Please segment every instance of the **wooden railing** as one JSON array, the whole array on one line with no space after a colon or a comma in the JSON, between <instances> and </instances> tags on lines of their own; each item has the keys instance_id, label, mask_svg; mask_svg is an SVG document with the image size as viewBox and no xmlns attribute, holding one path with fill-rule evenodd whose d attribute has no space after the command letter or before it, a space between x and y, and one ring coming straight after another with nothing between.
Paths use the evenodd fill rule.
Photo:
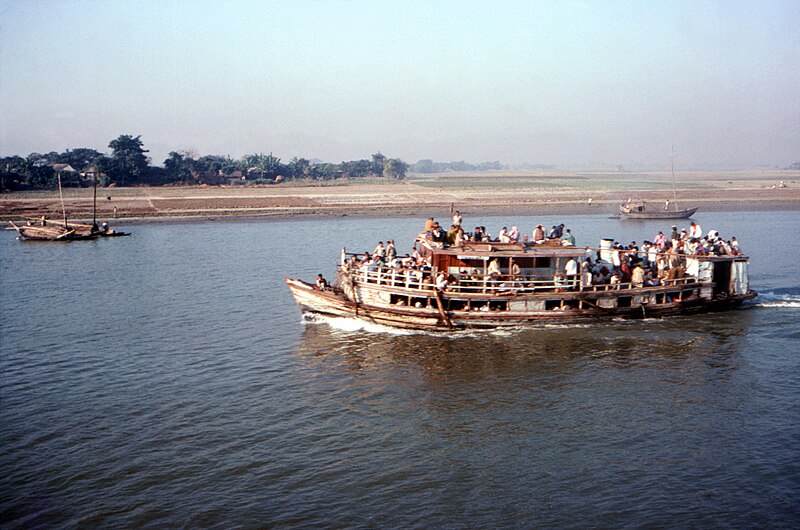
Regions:
<instances>
[{"instance_id":1,"label":"wooden railing","mask_svg":"<svg viewBox=\"0 0 800 530\"><path fill-rule=\"evenodd\" d=\"M446 291L470 294L489 293L497 294L504 293L522 293L576 291L600 292L629 290L650 287L656 288L677 287L698 282L697 278L689 276L676 279L664 279L658 286L635 285L631 282L621 283L606 283L581 286L579 275L558 275L554 277L471 274L448 284ZM376 267L372 269L359 268L351 271L357 282L423 291L431 291L435 289L434 279L430 271L384 267Z\"/></svg>"}]
</instances>

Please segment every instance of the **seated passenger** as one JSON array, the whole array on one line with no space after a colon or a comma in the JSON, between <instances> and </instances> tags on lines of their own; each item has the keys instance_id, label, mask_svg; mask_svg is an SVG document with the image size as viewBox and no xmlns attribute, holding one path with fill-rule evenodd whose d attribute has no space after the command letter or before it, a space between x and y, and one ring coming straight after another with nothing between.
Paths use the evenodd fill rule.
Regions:
<instances>
[{"instance_id":1,"label":"seated passenger","mask_svg":"<svg viewBox=\"0 0 800 530\"><path fill-rule=\"evenodd\" d=\"M571 229L566 229L565 233L562 237L562 242L566 244L566 245L575 246L576 242L576 241L575 237L571 234Z\"/></svg>"},{"instance_id":2,"label":"seated passenger","mask_svg":"<svg viewBox=\"0 0 800 530\"><path fill-rule=\"evenodd\" d=\"M510 239L508 235L508 231L507 227L503 227L500 232L499 234L499 238L498 239L500 243L509 243Z\"/></svg>"},{"instance_id":3,"label":"seated passenger","mask_svg":"<svg viewBox=\"0 0 800 530\"><path fill-rule=\"evenodd\" d=\"M328 283L326 279L324 278L322 274L318 274L314 284L314 289L322 291L327 289L328 287Z\"/></svg>"},{"instance_id":4,"label":"seated passenger","mask_svg":"<svg viewBox=\"0 0 800 530\"><path fill-rule=\"evenodd\" d=\"M554 225L553 225L552 229L549 235L548 236L549 239L559 239L562 237L563 233L563 229L564 225L562 224L558 226Z\"/></svg>"},{"instance_id":5,"label":"seated passenger","mask_svg":"<svg viewBox=\"0 0 800 530\"><path fill-rule=\"evenodd\" d=\"M533 232L532 239L534 243L539 243L545 240L545 233L542 225L538 224Z\"/></svg>"},{"instance_id":6,"label":"seated passenger","mask_svg":"<svg viewBox=\"0 0 800 530\"><path fill-rule=\"evenodd\" d=\"M512 226L511 230L508 233L508 237L510 241L510 242L514 243L518 242L519 238L519 232L517 226Z\"/></svg>"}]
</instances>

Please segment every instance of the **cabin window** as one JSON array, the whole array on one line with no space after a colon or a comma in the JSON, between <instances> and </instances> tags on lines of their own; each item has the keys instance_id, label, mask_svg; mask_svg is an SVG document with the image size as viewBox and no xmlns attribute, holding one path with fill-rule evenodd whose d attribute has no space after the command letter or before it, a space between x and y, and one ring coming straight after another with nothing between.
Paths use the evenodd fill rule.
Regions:
<instances>
[{"instance_id":1,"label":"cabin window","mask_svg":"<svg viewBox=\"0 0 800 530\"><path fill-rule=\"evenodd\" d=\"M552 268L552 259L549 257L536 257L534 260L534 268Z\"/></svg>"},{"instance_id":2,"label":"cabin window","mask_svg":"<svg viewBox=\"0 0 800 530\"><path fill-rule=\"evenodd\" d=\"M477 259L465 259L459 261L459 268L467 268L471 271L475 269L482 273L485 265L487 262L483 260Z\"/></svg>"},{"instance_id":3,"label":"cabin window","mask_svg":"<svg viewBox=\"0 0 800 530\"><path fill-rule=\"evenodd\" d=\"M618 301L617 306L620 307L631 307L632 303L632 297L628 296L621 296L623 297L618 297Z\"/></svg>"},{"instance_id":4,"label":"cabin window","mask_svg":"<svg viewBox=\"0 0 800 530\"><path fill-rule=\"evenodd\" d=\"M681 291L672 291L666 293L666 303L669 303L680 300Z\"/></svg>"},{"instance_id":5,"label":"cabin window","mask_svg":"<svg viewBox=\"0 0 800 530\"><path fill-rule=\"evenodd\" d=\"M390 304L395 305L407 305L408 299L408 297L394 294L390 295Z\"/></svg>"},{"instance_id":6,"label":"cabin window","mask_svg":"<svg viewBox=\"0 0 800 530\"><path fill-rule=\"evenodd\" d=\"M564 300L563 303L563 308L566 309L578 309L579 307L579 301L574 299L572 300Z\"/></svg>"},{"instance_id":7,"label":"cabin window","mask_svg":"<svg viewBox=\"0 0 800 530\"><path fill-rule=\"evenodd\" d=\"M663 293L657 293L655 296L655 303L658 304L663 304L665 301L665 294Z\"/></svg>"},{"instance_id":8,"label":"cabin window","mask_svg":"<svg viewBox=\"0 0 800 530\"><path fill-rule=\"evenodd\" d=\"M508 309L508 301L491 301L490 300L489 305L490 310L495 310L504 311Z\"/></svg>"},{"instance_id":9,"label":"cabin window","mask_svg":"<svg viewBox=\"0 0 800 530\"><path fill-rule=\"evenodd\" d=\"M524 269L535 268L535 259L530 257L514 257L514 261L520 268Z\"/></svg>"},{"instance_id":10,"label":"cabin window","mask_svg":"<svg viewBox=\"0 0 800 530\"><path fill-rule=\"evenodd\" d=\"M469 308L469 301L463 300L451 300L453 299L447 301L447 311L458 311L465 310Z\"/></svg>"},{"instance_id":11,"label":"cabin window","mask_svg":"<svg viewBox=\"0 0 800 530\"><path fill-rule=\"evenodd\" d=\"M427 307L431 304L429 304L429 299L424 297L411 297L410 299L410 303L409 305L413 307Z\"/></svg>"},{"instance_id":12,"label":"cabin window","mask_svg":"<svg viewBox=\"0 0 800 530\"><path fill-rule=\"evenodd\" d=\"M545 303L545 310L552 310L561 309L561 300L546 300Z\"/></svg>"}]
</instances>

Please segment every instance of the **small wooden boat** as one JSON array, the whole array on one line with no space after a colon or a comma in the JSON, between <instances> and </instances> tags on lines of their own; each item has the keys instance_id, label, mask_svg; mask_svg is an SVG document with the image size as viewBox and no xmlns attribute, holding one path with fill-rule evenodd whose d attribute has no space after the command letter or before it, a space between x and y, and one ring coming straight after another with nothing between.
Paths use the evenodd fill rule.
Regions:
<instances>
[{"instance_id":1,"label":"small wooden boat","mask_svg":"<svg viewBox=\"0 0 800 530\"><path fill-rule=\"evenodd\" d=\"M71 226L39 224L17 225L13 221L9 223L18 233L21 239L40 241L66 241L90 239L94 239L96 236L92 234L88 234L77 230Z\"/></svg>"},{"instance_id":2,"label":"small wooden boat","mask_svg":"<svg viewBox=\"0 0 800 530\"><path fill-rule=\"evenodd\" d=\"M663 208L659 208L654 205L646 203L645 201L627 201L620 206L619 211L621 215L631 219L689 219L699 208L682 208L672 207L669 203Z\"/></svg>"},{"instance_id":3,"label":"small wooden boat","mask_svg":"<svg viewBox=\"0 0 800 530\"><path fill-rule=\"evenodd\" d=\"M109 228L105 222L102 227L98 226L96 218L96 209L97 196L96 187L97 183L95 179L94 191L93 220L92 224L68 222L62 194L60 174L58 178L59 192L61 198L63 221L49 220L44 216L36 219L29 219L26 224L17 224L10 222L11 226L18 232L20 239L40 241L62 241L83 240L110 237L130 236L128 232L119 232Z\"/></svg>"},{"instance_id":4,"label":"small wooden boat","mask_svg":"<svg viewBox=\"0 0 800 530\"><path fill-rule=\"evenodd\" d=\"M697 207L691 208L679 208L677 202L677 192L674 168L674 152L671 158L672 181L673 195L673 201L666 200L664 208L660 208L654 205L647 205L645 201L629 199L619 207L619 214L630 219L689 219L698 209Z\"/></svg>"}]
</instances>

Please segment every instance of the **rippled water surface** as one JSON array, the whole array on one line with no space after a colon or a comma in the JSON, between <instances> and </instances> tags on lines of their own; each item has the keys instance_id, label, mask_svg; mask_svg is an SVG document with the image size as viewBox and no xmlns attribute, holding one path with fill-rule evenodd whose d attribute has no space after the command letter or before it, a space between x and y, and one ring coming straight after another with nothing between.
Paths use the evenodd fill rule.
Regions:
<instances>
[{"instance_id":1,"label":"rippled water surface","mask_svg":"<svg viewBox=\"0 0 800 530\"><path fill-rule=\"evenodd\" d=\"M341 247L364 251L393 236L404 254L423 219L353 219L140 225L131 238L55 244L20 242L9 232L0 233L0 521L2 527L309 527L528 527L539 526L796 527L800 519L800 287L796 266L800 237L800 211L759 213L708 213L695 216L703 227L738 237L751 258L751 285L761 296L745 310L711 315L461 334L410 333L364 327L351 320L304 322L282 281L285 276L311 278L321 271L330 279ZM534 223L566 222L582 244L596 245L601 236L640 241L670 227L656 222L622 222L598 216L475 219L466 215L466 225L485 224L493 234L513 223L528 232Z\"/></svg>"}]
</instances>

